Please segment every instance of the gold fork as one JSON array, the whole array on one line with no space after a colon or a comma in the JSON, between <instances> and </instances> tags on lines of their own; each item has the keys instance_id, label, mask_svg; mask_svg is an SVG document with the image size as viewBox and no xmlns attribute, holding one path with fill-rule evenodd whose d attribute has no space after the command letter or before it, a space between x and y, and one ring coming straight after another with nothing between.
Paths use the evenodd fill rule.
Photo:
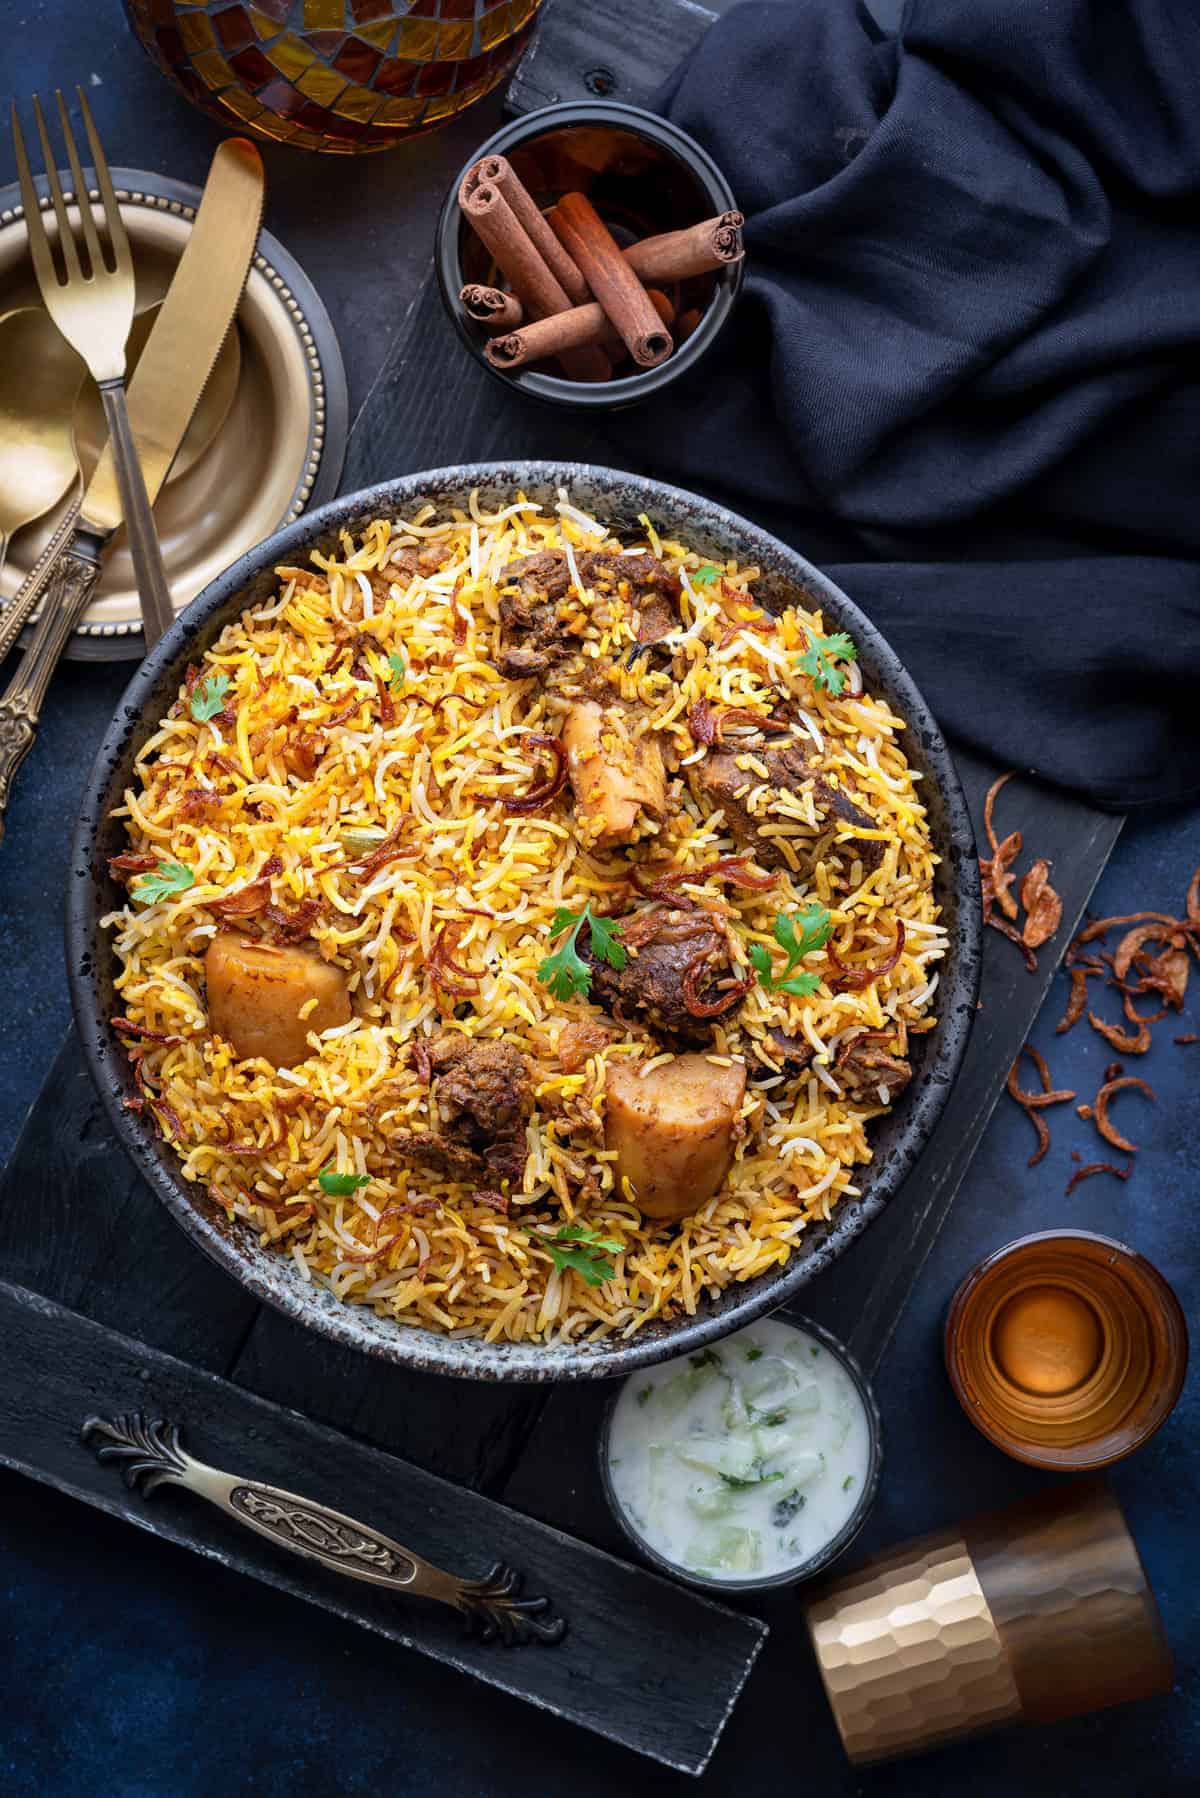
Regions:
<instances>
[{"instance_id":1,"label":"gold fork","mask_svg":"<svg viewBox=\"0 0 1200 1798\"><path fill-rule=\"evenodd\" d=\"M57 228L64 279L56 269L14 104L12 111L12 133L31 257L44 305L62 335L84 359L100 391L112 446L123 515L135 570L148 648L154 644L173 621L174 614L151 508L129 424L124 391L126 344L134 314L135 282L130 249L106 161L84 92L76 89L95 171L112 264L105 261L64 98L56 94L88 266L85 271L70 221L39 100L35 95L33 106ZM106 537L108 532L81 513L79 528Z\"/></svg>"}]
</instances>

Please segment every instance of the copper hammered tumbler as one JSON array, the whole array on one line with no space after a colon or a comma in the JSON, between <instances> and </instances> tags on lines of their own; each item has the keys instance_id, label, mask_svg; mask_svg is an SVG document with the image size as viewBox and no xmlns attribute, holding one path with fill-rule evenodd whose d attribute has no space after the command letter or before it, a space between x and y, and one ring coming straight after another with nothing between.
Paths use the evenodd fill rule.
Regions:
<instances>
[{"instance_id":1,"label":"copper hammered tumbler","mask_svg":"<svg viewBox=\"0 0 1200 1798\"><path fill-rule=\"evenodd\" d=\"M1102 1480L1087 1480L917 1540L826 1586L806 1608L806 1620L837 1725L849 1758L860 1765L922 1750L1008 1722L1045 1723L1164 1692L1171 1686L1172 1660L1155 1601L1120 1508Z\"/></svg>"}]
</instances>

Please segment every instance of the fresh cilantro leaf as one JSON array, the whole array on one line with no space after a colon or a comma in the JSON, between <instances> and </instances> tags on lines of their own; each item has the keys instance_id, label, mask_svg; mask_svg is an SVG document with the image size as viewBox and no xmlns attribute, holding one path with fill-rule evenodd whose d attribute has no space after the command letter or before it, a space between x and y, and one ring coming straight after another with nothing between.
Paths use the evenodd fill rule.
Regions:
<instances>
[{"instance_id":1,"label":"fresh cilantro leaf","mask_svg":"<svg viewBox=\"0 0 1200 1798\"><path fill-rule=\"evenodd\" d=\"M829 912L814 902L798 914L777 913L772 932L787 958L782 975L777 978L773 973L769 953L763 945L750 945L748 955L766 990L781 991L799 997L809 997L820 984L820 975L805 969L794 972L804 957L825 944L832 933L833 927Z\"/></svg>"},{"instance_id":2,"label":"fresh cilantro leaf","mask_svg":"<svg viewBox=\"0 0 1200 1798\"><path fill-rule=\"evenodd\" d=\"M707 564L690 573L690 578L693 583L705 586L712 585L720 576L720 570L716 566Z\"/></svg>"},{"instance_id":3,"label":"fresh cilantro leaf","mask_svg":"<svg viewBox=\"0 0 1200 1798\"><path fill-rule=\"evenodd\" d=\"M338 1197L348 1196L369 1183L369 1176L365 1175L335 1172L332 1168L327 1168L318 1175L318 1182L323 1191L329 1196Z\"/></svg>"},{"instance_id":4,"label":"fresh cilantro leaf","mask_svg":"<svg viewBox=\"0 0 1200 1798\"><path fill-rule=\"evenodd\" d=\"M825 638L811 636L807 650L797 658L796 667L810 676L815 687L822 688L834 697L840 696L845 686L845 671L833 665L839 661L854 661L857 657L856 648L847 633L838 633Z\"/></svg>"},{"instance_id":5,"label":"fresh cilantro leaf","mask_svg":"<svg viewBox=\"0 0 1200 1798\"><path fill-rule=\"evenodd\" d=\"M578 915L565 908L557 910L550 925L550 940L554 941L569 929L569 934L560 948L540 963L537 976L541 983L548 986L553 997L564 1001L589 992L591 981L591 967L577 951L577 941L584 923L589 924L592 953L619 971L626 965L627 951L617 939L622 926L619 922L593 916L589 902Z\"/></svg>"},{"instance_id":6,"label":"fresh cilantro leaf","mask_svg":"<svg viewBox=\"0 0 1200 1798\"><path fill-rule=\"evenodd\" d=\"M194 886L196 877L193 871L184 864L159 860L157 871L144 875L131 890L139 903L149 904L177 896Z\"/></svg>"},{"instance_id":7,"label":"fresh cilantro leaf","mask_svg":"<svg viewBox=\"0 0 1200 1798\"><path fill-rule=\"evenodd\" d=\"M190 700L190 713L195 722L207 722L223 710L230 683L229 675L223 672L207 676L193 691Z\"/></svg>"},{"instance_id":8,"label":"fresh cilantro leaf","mask_svg":"<svg viewBox=\"0 0 1200 1798\"><path fill-rule=\"evenodd\" d=\"M745 1351L745 1359L750 1362L754 1362L761 1358L764 1352L760 1347L752 1346Z\"/></svg>"},{"instance_id":9,"label":"fresh cilantro leaf","mask_svg":"<svg viewBox=\"0 0 1200 1798\"><path fill-rule=\"evenodd\" d=\"M639 1390L637 1397L638 1406L644 1406L653 1394L653 1385L648 1385Z\"/></svg>"},{"instance_id":10,"label":"fresh cilantro leaf","mask_svg":"<svg viewBox=\"0 0 1200 1798\"><path fill-rule=\"evenodd\" d=\"M388 656L388 662L391 673L388 683L389 688L394 692L403 685L406 675L406 666L405 659L402 653L393 650Z\"/></svg>"},{"instance_id":11,"label":"fresh cilantro leaf","mask_svg":"<svg viewBox=\"0 0 1200 1798\"><path fill-rule=\"evenodd\" d=\"M618 971L623 970L628 962L627 950L618 939L622 927L621 922L590 915L590 907L585 907L585 914L589 919L592 952L600 959Z\"/></svg>"},{"instance_id":12,"label":"fresh cilantro leaf","mask_svg":"<svg viewBox=\"0 0 1200 1798\"><path fill-rule=\"evenodd\" d=\"M706 1349L688 1357L691 1367L699 1369L709 1366L720 1368L722 1364L720 1356L715 1350Z\"/></svg>"},{"instance_id":13,"label":"fresh cilantro leaf","mask_svg":"<svg viewBox=\"0 0 1200 1798\"><path fill-rule=\"evenodd\" d=\"M833 927L829 912L815 901L798 914L777 913L773 932L777 941L789 956L789 966L810 952L823 946L829 940ZM799 937L796 931L797 922L800 928Z\"/></svg>"},{"instance_id":14,"label":"fresh cilantro leaf","mask_svg":"<svg viewBox=\"0 0 1200 1798\"><path fill-rule=\"evenodd\" d=\"M614 1277L615 1269L607 1257L623 1251L625 1245L618 1241L604 1238L587 1226L577 1223L563 1225L553 1237L538 1232L535 1238L549 1250L556 1272L574 1271L589 1285L599 1285Z\"/></svg>"},{"instance_id":15,"label":"fresh cilantro leaf","mask_svg":"<svg viewBox=\"0 0 1200 1798\"><path fill-rule=\"evenodd\" d=\"M810 997L820 985L820 976L806 969L799 973L776 983L776 989L797 997Z\"/></svg>"},{"instance_id":16,"label":"fresh cilantro leaf","mask_svg":"<svg viewBox=\"0 0 1200 1798\"><path fill-rule=\"evenodd\" d=\"M757 1473L753 1478L747 1478L718 1471L718 1476L726 1485L735 1490L745 1490L783 1479L784 1475L782 1471L777 1471L769 1474Z\"/></svg>"},{"instance_id":17,"label":"fresh cilantro leaf","mask_svg":"<svg viewBox=\"0 0 1200 1798\"><path fill-rule=\"evenodd\" d=\"M854 1483L855 1477L853 1474L848 1474L842 1482L842 1491L848 1491Z\"/></svg>"}]
</instances>

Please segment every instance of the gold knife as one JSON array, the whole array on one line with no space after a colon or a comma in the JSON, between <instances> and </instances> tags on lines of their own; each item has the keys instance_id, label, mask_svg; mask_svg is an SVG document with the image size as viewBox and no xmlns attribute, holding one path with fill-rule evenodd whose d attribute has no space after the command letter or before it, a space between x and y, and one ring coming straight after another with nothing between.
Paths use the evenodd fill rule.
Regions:
<instances>
[{"instance_id":1,"label":"gold knife","mask_svg":"<svg viewBox=\"0 0 1200 1798\"><path fill-rule=\"evenodd\" d=\"M157 498L240 301L259 230L263 198L263 169L259 152L247 139L233 138L218 146L190 235L127 391L129 419L150 502ZM57 660L87 606L100 571L100 554L123 519L111 450L107 445L83 495L75 531L50 572L40 620L0 704L0 837L13 776L33 742L41 706Z\"/></svg>"}]
</instances>

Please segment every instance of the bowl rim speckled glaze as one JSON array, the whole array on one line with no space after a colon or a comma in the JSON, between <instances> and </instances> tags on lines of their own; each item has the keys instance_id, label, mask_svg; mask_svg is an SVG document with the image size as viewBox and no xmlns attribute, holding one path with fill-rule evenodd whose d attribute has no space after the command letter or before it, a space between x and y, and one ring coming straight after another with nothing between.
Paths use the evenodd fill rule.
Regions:
<instances>
[{"instance_id":1,"label":"bowl rim speckled glaze","mask_svg":"<svg viewBox=\"0 0 1200 1798\"><path fill-rule=\"evenodd\" d=\"M137 671L126 689L89 775L72 849L66 912L67 971L74 1013L89 1067L118 1138L160 1199L196 1244L258 1299L337 1342L410 1369L470 1378L535 1382L616 1376L701 1347L777 1308L842 1252L887 1205L930 1137L962 1061L975 1011L981 952L980 896L973 830L959 780L933 715L895 653L849 598L807 561L759 527L705 498L642 476L582 463L525 460L418 471L340 498L288 525L236 562L189 606ZM135 1096L131 1067L109 1018L120 1009L113 997L115 950L99 919L124 902L107 871L107 857L125 847L124 827L109 816L129 781L134 759L178 691L189 662L198 659L231 618L275 589L274 568L381 515L396 516L425 501L461 505L476 487L485 506L503 504L518 490L551 504L558 487L617 529L636 530L640 512L705 554L737 557L762 569L759 590L768 602L797 598L821 609L856 640L865 687L882 695L906 723L905 752L925 777L923 793L940 862L936 890L949 931L934 1030L918 1039L916 1076L894 1112L871 1125L875 1158L861 1174L862 1197L841 1202L829 1224L809 1229L785 1266L703 1301L695 1315L645 1326L632 1337L564 1344L486 1343L477 1337L451 1337L386 1318L305 1281L293 1259L262 1247L247 1224L231 1222L180 1174L176 1155L123 1100Z\"/></svg>"}]
</instances>

